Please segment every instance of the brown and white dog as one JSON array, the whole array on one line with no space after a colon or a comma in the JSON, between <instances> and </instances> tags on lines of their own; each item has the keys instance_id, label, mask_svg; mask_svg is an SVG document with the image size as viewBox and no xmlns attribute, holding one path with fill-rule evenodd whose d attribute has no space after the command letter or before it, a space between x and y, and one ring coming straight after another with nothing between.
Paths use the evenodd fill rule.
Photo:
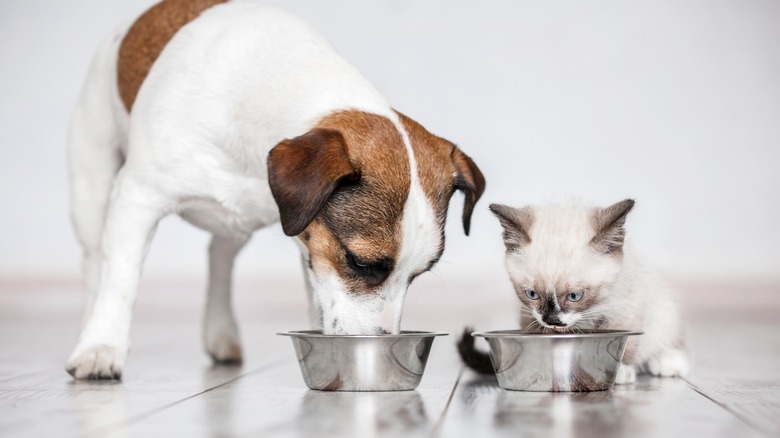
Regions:
<instances>
[{"instance_id":1,"label":"brown and white dog","mask_svg":"<svg viewBox=\"0 0 780 438\"><path fill-rule=\"evenodd\" d=\"M131 316L143 260L159 219L174 212L195 225L211 232L208 295L204 326L205 347L215 362L241 361L242 353L230 302L231 274L234 258L254 231L280 220L285 234L294 237L300 248L310 301L311 324L327 333L340 334L399 332L404 296L410 281L436 264L444 248L444 224L451 195L458 189L465 194L463 225L468 234L471 213L485 186L484 178L472 160L451 143L426 131L421 125L393 110L381 95L307 24L277 9L237 1L199 0L165 0L110 36L98 50L72 119L69 143L73 221L83 247L86 293L82 331L66 368L75 378L120 378L126 356Z\"/></svg>"}]
</instances>

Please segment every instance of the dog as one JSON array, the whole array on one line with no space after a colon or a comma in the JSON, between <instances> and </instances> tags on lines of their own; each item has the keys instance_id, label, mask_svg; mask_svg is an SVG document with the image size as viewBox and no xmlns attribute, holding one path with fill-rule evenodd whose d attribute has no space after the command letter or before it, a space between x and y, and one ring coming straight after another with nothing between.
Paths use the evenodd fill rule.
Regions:
<instances>
[{"instance_id":1,"label":"dog","mask_svg":"<svg viewBox=\"0 0 780 438\"><path fill-rule=\"evenodd\" d=\"M84 251L85 300L80 336L65 369L76 379L120 379L127 354L132 311L143 261L159 219L173 212L210 233L208 295L204 323L204 347L215 363L241 362L242 351L231 305L231 275L234 259L254 231L280 221L283 231L299 245L308 294L311 325L329 334L398 333L405 294L411 281L437 263L444 249L444 225L451 196L458 190L464 194L463 226L467 235L473 208L485 189L485 179L476 164L451 142L430 133L419 124L389 106L385 99L310 26L281 10L242 2L211 0L163 0L129 25L120 27L98 48L71 120L69 154L73 224Z\"/></svg>"}]
</instances>

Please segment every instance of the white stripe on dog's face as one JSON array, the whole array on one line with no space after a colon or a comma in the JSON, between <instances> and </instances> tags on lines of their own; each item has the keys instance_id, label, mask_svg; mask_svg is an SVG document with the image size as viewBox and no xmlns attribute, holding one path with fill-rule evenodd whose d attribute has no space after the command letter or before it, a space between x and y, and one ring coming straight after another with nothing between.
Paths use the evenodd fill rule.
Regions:
<instances>
[{"instance_id":1,"label":"white stripe on dog's face","mask_svg":"<svg viewBox=\"0 0 780 438\"><path fill-rule=\"evenodd\" d=\"M442 226L439 222L428 199L423 191L418 174L417 162L407 132L397 121L396 126L403 137L410 163L410 189L404 209L402 221L402 239L395 269L379 293L384 299L379 322L381 328L392 333L399 333L404 300L408 286L415 277L430 268L440 255L443 248Z\"/></svg>"},{"instance_id":2,"label":"white stripe on dog's face","mask_svg":"<svg viewBox=\"0 0 780 438\"><path fill-rule=\"evenodd\" d=\"M330 129L338 129L345 137L351 161L360 171L360 180L334 193L322 211L299 237L311 285L321 307L322 331L332 334L399 333L404 299L408 286L415 277L430 268L438 259L443 249L443 214L437 214L418 175L418 164L408 135L400 120L381 116L351 113L339 115L322 123ZM446 193L448 201L453 177L436 180L448 186L436 192Z\"/></svg>"}]
</instances>

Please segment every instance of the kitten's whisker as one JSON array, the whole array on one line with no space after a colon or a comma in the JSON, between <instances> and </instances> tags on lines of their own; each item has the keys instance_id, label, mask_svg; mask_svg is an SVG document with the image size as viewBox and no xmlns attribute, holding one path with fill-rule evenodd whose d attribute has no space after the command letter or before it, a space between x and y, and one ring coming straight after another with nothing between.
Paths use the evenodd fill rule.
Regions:
<instances>
[{"instance_id":1,"label":"kitten's whisker","mask_svg":"<svg viewBox=\"0 0 780 438\"><path fill-rule=\"evenodd\" d=\"M527 333L531 331L534 327L534 326L538 324L538 322L533 318L531 318L527 324L526 324L524 329L522 330Z\"/></svg>"},{"instance_id":2,"label":"kitten's whisker","mask_svg":"<svg viewBox=\"0 0 780 438\"><path fill-rule=\"evenodd\" d=\"M581 312L579 313L585 315L597 313L606 313L606 312L619 309L619 306L601 306L597 307L594 307Z\"/></svg>"},{"instance_id":3,"label":"kitten's whisker","mask_svg":"<svg viewBox=\"0 0 780 438\"><path fill-rule=\"evenodd\" d=\"M536 330L541 330L543 333L545 328L535 319L534 318L528 326L529 331L535 327L535 326L539 328Z\"/></svg>"}]
</instances>

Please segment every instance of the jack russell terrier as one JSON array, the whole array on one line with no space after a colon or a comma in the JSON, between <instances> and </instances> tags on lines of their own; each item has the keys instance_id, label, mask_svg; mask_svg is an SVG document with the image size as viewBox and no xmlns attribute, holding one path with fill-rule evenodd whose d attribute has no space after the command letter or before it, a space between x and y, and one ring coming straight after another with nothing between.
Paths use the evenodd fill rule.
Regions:
<instances>
[{"instance_id":1,"label":"jack russell terrier","mask_svg":"<svg viewBox=\"0 0 780 438\"><path fill-rule=\"evenodd\" d=\"M411 281L436 263L444 249L444 225L450 198L456 189L464 193L463 227L468 235L471 214L485 187L485 179L473 161L450 142L426 131L422 126L397 111L309 25L279 10L237 1L203 0L164 0L129 25L116 30L98 49L71 121L69 148L73 223L84 250L85 299L81 333L65 369L76 378L120 379L127 352L132 311L144 258L159 220L171 212L210 232L208 294L204 325L205 348L215 362L239 362L243 357L230 301L233 260L255 230L280 221L285 234L293 237L300 248L310 303L311 324L329 334L399 333L404 297Z\"/></svg>"}]
</instances>

